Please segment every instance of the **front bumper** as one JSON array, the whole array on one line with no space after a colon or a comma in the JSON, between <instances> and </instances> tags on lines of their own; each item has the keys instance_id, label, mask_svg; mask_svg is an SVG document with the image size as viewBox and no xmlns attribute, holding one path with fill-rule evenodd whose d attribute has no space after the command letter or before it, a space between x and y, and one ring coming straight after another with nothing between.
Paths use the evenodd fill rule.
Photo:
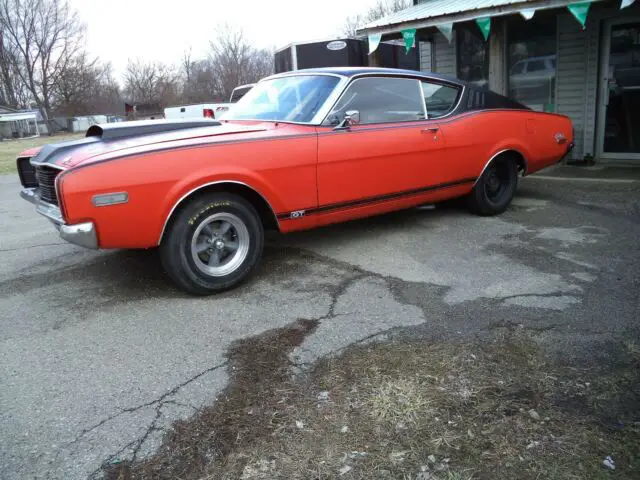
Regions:
<instances>
[{"instance_id":1,"label":"front bumper","mask_svg":"<svg viewBox=\"0 0 640 480\"><path fill-rule=\"evenodd\" d=\"M61 238L71 243L90 249L98 249L98 240L95 226L93 222L87 222L71 225L65 224L60 209L55 205L44 202L39 198L36 188L25 188L19 193L22 198L36 205L36 211L50 220L59 231Z\"/></svg>"}]
</instances>

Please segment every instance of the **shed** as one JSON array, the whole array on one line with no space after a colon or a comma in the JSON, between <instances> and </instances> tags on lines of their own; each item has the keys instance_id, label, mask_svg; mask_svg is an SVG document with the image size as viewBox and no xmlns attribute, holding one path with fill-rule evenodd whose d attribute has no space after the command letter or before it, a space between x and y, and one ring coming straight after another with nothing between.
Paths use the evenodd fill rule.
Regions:
<instances>
[{"instance_id":1,"label":"shed","mask_svg":"<svg viewBox=\"0 0 640 480\"><path fill-rule=\"evenodd\" d=\"M0 139L5 138L26 138L39 136L40 134L37 121L37 112L31 111L17 111L9 113L0 113Z\"/></svg>"}]
</instances>

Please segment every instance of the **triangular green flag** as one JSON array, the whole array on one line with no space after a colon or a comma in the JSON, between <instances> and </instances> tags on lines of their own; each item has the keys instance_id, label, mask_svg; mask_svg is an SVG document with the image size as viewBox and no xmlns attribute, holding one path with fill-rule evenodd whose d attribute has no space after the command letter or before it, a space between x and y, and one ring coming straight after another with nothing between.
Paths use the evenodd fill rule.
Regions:
<instances>
[{"instance_id":1,"label":"triangular green flag","mask_svg":"<svg viewBox=\"0 0 640 480\"><path fill-rule=\"evenodd\" d=\"M627 8L629 6L634 3L635 0L622 0L622 2L620 8L621 9Z\"/></svg>"},{"instance_id":2,"label":"triangular green flag","mask_svg":"<svg viewBox=\"0 0 640 480\"><path fill-rule=\"evenodd\" d=\"M404 39L406 51L407 54L410 50L410 49L414 47L415 43L416 31L415 27L414 29L410 29L402 30L401 32Z\"/></svg>"},{"instance_id":3,"label":"triangular green flag","mask_svg":"<svg viewBox=\"0 0 640 480\"><path fill-rule=\"evenodd\" d=\"M584 30L588 12L590 8L591 2L590 2L585 2L573 4L567 6L568 9L580 23Z\"/></svg>"},{"instance_id":4,"label":"triangular green flag","mask_svg":"<svg viewBox=\"0 0 640 480\"><path fill-rule=\"evenodd\" d=\"M477 17L476 22L483 34L485 41L488 39L491 27L491 18L489 17L485 17L483 18L478 18Z\"/></svg>"},{"instance_id":5,"label":"triangular green flag","mask_svg":"<svg viewBox=\"0 0 640 480\"><path fill-rule=\"evenodd\" d=\"M377 49L379 45L381 40L382 34L372 34L368 36L369 50L369 55L371 55Z\"/></svg>"}]
</instances>

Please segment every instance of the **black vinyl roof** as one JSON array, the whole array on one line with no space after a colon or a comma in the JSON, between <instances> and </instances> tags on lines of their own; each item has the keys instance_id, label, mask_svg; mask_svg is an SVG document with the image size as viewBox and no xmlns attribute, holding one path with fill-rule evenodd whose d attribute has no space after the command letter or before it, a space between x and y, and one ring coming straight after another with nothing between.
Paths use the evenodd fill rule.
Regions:
<instances>
[{"instance_id":1,"label":"black vinyl roof","mask_svg":"<svg viewBox=\"0 0 640 480\"><path fill-rule=\"evenodd\" d=\"M429 73L412 70L388 68L370 67L328 67L324 68L315 68L295 70L274 75L270 78L298 74L331 74L349 77L364 75L395 75L410 76L427 79L434 79L465 86L466 82L460 80L452 76L442 75L433 73Z\"/></svg>"}]
</instances>

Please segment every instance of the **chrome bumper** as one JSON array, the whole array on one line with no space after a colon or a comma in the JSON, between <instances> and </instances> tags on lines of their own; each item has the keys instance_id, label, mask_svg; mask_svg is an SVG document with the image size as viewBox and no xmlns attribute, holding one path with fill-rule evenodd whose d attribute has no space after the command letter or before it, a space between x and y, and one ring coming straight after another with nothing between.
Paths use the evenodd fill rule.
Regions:
<instances>
[{"instance_id":1,"label":"chrome bumper","mask_svg":"<svg viewBox=\"0 0 640 480\"><path fill-rule=\"evenodd\" d=\"M58 206L41 201L37 194L37 189L33 188L26 188L20 191L20 196L36 206L36 211L50 220L59 231L61 238L71 243L90 249L98 249L98 241L95 226L93 222L88 222L71 225L65 224L60 210Z\"/></svg>"}]
</instances>

